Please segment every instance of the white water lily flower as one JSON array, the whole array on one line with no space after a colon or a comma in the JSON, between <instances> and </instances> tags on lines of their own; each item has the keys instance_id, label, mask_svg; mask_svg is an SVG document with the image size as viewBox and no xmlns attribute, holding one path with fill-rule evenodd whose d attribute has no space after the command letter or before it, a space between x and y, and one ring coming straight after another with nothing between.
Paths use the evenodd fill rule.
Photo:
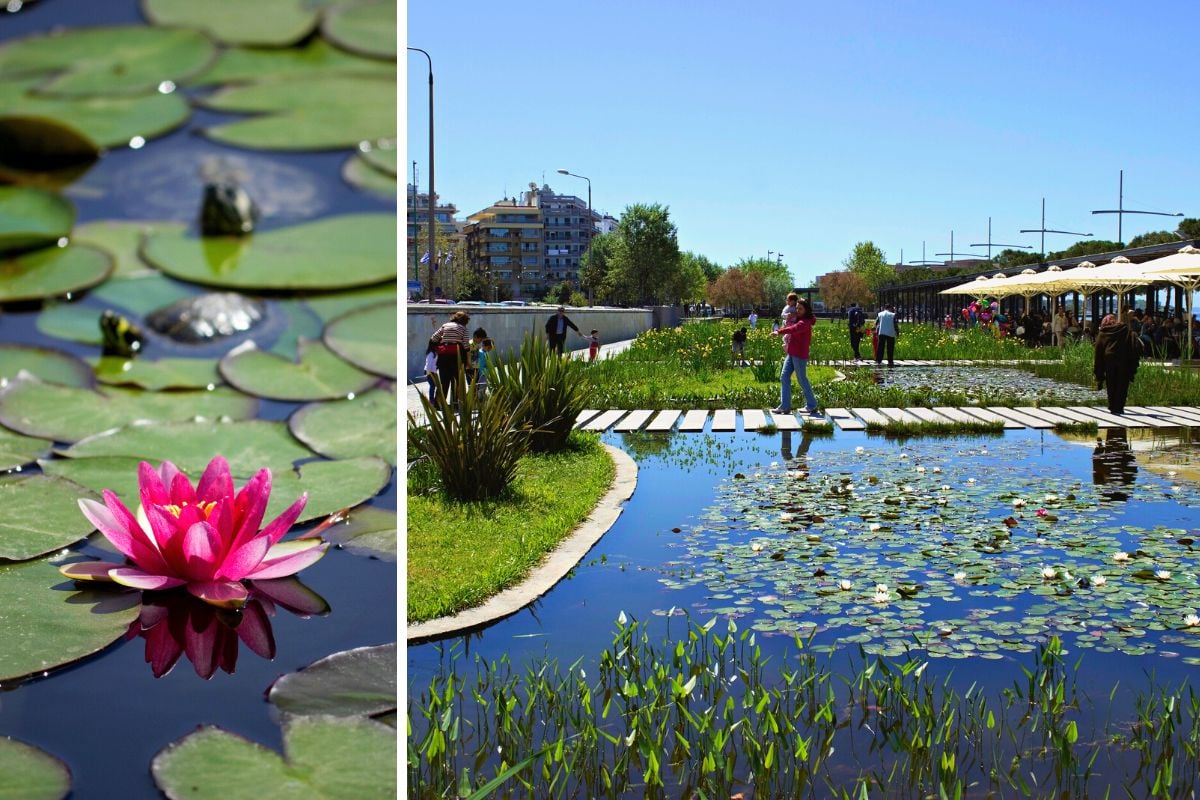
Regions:
<instances>
[{"instance_id":1,"label":"white water lily flower","mask_svg":"<svg viewBox=\"0 0 1200 800\"><path fill-rule=\"evenodd\" d=\"M847 579L843 579L839 581L839 588L844 591L849 591L852 587L852 582Z\"/></svg>"},{"instance_id":2,"label":"white water lily flower","mask_svg":"<svg viewBox=\"0 0 1200 800\"><path fill-rule=\"evenodd\" d=\"M877 531L881 529L883 525L876 523L872 523L868 526L870 531Z\"/></svg>"},{"instance_id":3,"label":"white water lily flower","mask_svg":"<svg viewBox=\"0 0 1200 800\"><path fill-rule=\"evenodd\" d=\"M877 592L888 592L888 585L880 583L876 585L875 590Z\"/></svg>"},{"instance_id":4,"label":"white water lily flower","mask_svg":"<svg viewBox=\"0 0 1200 800\"><path fill-rule=\"evenodd\" d=\"M1053 494L1047 494L1044 498L1045 502L1055 502L1059 499L1057 495Z\"/></svg>"},{"instance_id":5,"label":"white water lily flower","mask_svg":"<svg viewBox=\"0 0 1200 800\"><path fill-rule=\"evenodd\" d=\"M912 486L908 485L904 485L903 487L902 485L902 492L907 493L912 493L914 490Z\"/></svg>"},{"instance_id":6,"label":"white water lily flower","mask_svg":"<svg viewBox=\"0 0 1200 800\"><path fill-rule=\"evenodd\" d=\"M1171 576L1172 572L1165 570L1157 570L1154 574L1155 578L1161 581L1169 580Z\"/></svg>"},{"instance_id":7,"label":"white water lily flower","mask_svg":"<svg viewBox=\"0 0 1200 800\"><path fill-rule=\"evenodd\" d=\"M1106 585L1106 577L1103 575L1094 575L1090 577L1090 582L1092 586L1096 587L1100 587Z\"/></svg>"},{"instance_id":8,"label":"white water lily flower","mask_svg":"<svg viewBox=\"0 0 1200 800\"><path fill-rule=\"evenodd\" d=\"M1171 487L1171 491L1175 493L1179 493L1183 490L1180 486L1176 485L1172 485Z\"/></svg>"},{"instance_id":9,"label":"white water lily flower","mask_svg":"<svg viewBox=\"0 0 1200 800\"><path fill-rule=\"evenodd\" d=\"M1043 579L1053 579L1057 577L1057 572L1054 568L1047 566L1043 566L1041 572Z\"/></svg>"},{"instance_id":10,"label":"white water lily flower","mask_svg":"<svg viewBox=\"0 0 1200 800\"><path fill-rule=\"evenodd\" d=\"M942 491L950 491L951 489L952 488L948 485L944 485L940 487Z\"/></svg>"},{"instance_id":11,"label":"white water lily flower","mask_svg":"<svg viewBox=\"0 0 1200 800\"><path fill-rule=\"evenodd\" d=\"M1019 508L1025 506L1025 500L1019 498L1012 500L1012 506L1015 508Z\"/></svg>"},{"instance_id":12,"label":"white water lily flower","mask_svg":"<svg viewBox=\"0 0 1200 800\"><path fill-rule=\"evenodd\" d=\"M876 591L873 598L875 603L886 603L890 600L890 596L888 592L884 591Z\"/></svg>"},{"instance_id":13,"label":"white water lily flower","mask_svg":"<svg viewBox=\"0 0 1200 800\"><path fill-rule=\"evenodd\" d=\"M865 448L861 446L859 446L855 448L856 455L857 454L861 454L865 452Z\"/></svg>"},{"instance_id":14,"label":"white water lily flower","mask_svg":"<svg viewBox=\"0 0 1200 800\"><path fill-rule=\"evenodd\" d=\"M908 455L905 453L899 453L899 458L903 460L908 458Z\"/></svg>"},{"instance_id":15,"label":"white water lily flower","mask_svg":"<svg viewBox=\"0 0 1200 800\"><path fill-rule=\"evenodd\" d=\"M1173 470L1170 470L1166 472L1169 477L1173 477L1177 475L1177 472Z\"/></svg>"},{"instance_id":16,"label":"white water lily flower","mask_svg":"<svg viewBox=\"0 0 1200 800\"><path fill-rule=\"evenodd\" d=\"M976 483L976 479L972 477L973 478L968 478L966 482L969 484L973 484Z\"/></svg>"},{"instance_id":17,"label":"white water lily flower","mask_svg":"<svg viewBox=\"0 0 1200 800\"><path fill-rule=\"evenodd\" d=\"M924 473L928 470L923 466L918 465L915 469L916 472L920 473Z\"/></svg>"},{"instance_id":18,"label":"white water lily flower","mask_svg":"<svg viewBox=\"0 0 1200 800\"><path fill-rule=\"evenodd\" d=\"M750 545L753 552L759 552L763 549L763 545L759 542L754 542Z\"/></svg>"},{"instance_id":19,"label":"white water lily flower","mask_svg":"<svg viewBox=\"0 0 1200 800\"><path fill-rule=\"evenodd\" d=\"M940 474L943 470L939 467L935 466L932 471L935 474Z\"/></svg>"},{"instance_id":20,"label":"white water lily flower","mask_svg":"<svg viewBox=\"0 0 1200 800\"><path fill-rule=\"evenodd\" d=\"M1113 561L1120 563L1124 563L1129 561L1130 557L1128 553L1123 551L1119 551L1113 554Z\"/></svg>"},{"instance_id":21,"label":"white water lily flower","mask_svg":"<svg viewBox=\"0 0 1200 800\"><path fill-rule=\"evenodd\" d=\"M1195 627L1200 625L1200 616L1193 614L1187 614L1184 619L1184 624L1189 627Z\"/></svg>"},{"instance_id":22,"label":"white water lily flower","mask_svg":"<svg viewBox=\"0 0 1200 800\"><path fill-rule=\"evenodd\" d=\"M1072 575L1068 570L1064 569L1062 572L1062 578L1067 581L1073 581L1074 579Z\"/></svg>"},{"instance_id":23,"label":"white water lily flower","mask_svg":"<svg viewBox=\"0 0 1200 800\"><path fill-rule=\"evenodd\" d=\"M788 512L784 512L780 514L779 520L785 522L790 521L794 518L794 514Z\"/></svg>"},{"instance_id":24,"label":"white water lily flower","mask_svg":"<svg viewBox=\"0 0 1200 800\"><path fill-rule=\"evenodd\" d=\"M953 578L956 581L963 581L966 579L966 575L965 571L958 571L954 573Z\"/></svg>"},{"instance_id":25,"label":"white water lily flower","mask_svg":"<svg viewBox=\"0 0 1200 800\"><path fill-rule=\"evenodd\" d=\"M778 462L774 461L773 461L768 465L772 468L779 466Z\"/></svg>"},{"instance_id":26,"label":"white water lily flower","mask_svg":"<svg viewBox=\"0 0 1200 800\"><path fill-rule=\"evenodd\" d=\"M989 452L985 449L981 449L980 451L980 455L985 455L983 456L989 455Z\"/></svg>"}]
</instances>

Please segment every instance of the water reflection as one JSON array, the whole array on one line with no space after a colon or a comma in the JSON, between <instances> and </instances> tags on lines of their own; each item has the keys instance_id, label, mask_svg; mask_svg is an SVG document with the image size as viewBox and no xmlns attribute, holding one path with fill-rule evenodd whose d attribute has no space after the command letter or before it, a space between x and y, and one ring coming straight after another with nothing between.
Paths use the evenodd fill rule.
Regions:
<instances>
[{"instance_id":1,"label":"water reflection","mask_svg":"<svg viewBox=\"0 0 1200 800\"><path fill-rule=\"evenodd\" d=\"M1137 464L1124 428L1111 428L1106 431L1105 439L1098 439L1092 456L1093 483L1098 487L1130 486L1134 484L1137 474ZM1124 501L1129 497L1126 492L1117 490L1101 491L1103 498L1115 501Z\"/></svg>"},{"instance_id":2,"label":"water reflection","mask_svg":"<svg viewBox=\"0 0 1200 800\"><path fill-rule=\"evenodd\" d=\"M130 625L126 640L142 637L145 641L145 659L157 679L167 675L185 654L197 674L207 681L219 668L229 674L234 672L242 643L257 656L270 660L274 658L276 647L270 620L280 608L303 618L329 613L329 607L324 599L294 578L255 581L251 587L251 598L241 610L219 609L182 591L144 593L140 617Z\"/></svg>"}]
</instances>

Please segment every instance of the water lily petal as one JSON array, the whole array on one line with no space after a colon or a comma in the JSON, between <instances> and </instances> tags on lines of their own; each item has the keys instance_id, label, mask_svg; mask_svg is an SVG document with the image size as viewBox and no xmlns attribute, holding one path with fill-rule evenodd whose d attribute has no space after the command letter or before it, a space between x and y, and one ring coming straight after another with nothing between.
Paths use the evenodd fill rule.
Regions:
<instances>
[{"instance_id":1,"label":"water lily petal","mask_svg":"<svg viewBox=\"0 0 1200 800\"><path fill-rule=\"evenodd\" d=\"M186 564L186 574L190 581L209 580L215 576L219 566L218 560L221 549L221 544L217 532L204 520L191 525L183 538L183 552Z\"/></svg>"},{"instance_id":2,"label":"water lily petal","mask_svg":"<svg viewBox=\"0 0 1200 800\"><path fill-rule=\"evenodd\" d=\"M184 651L182 643L170 626L168 617L164 617L161 621L146 628L144 636L145 640L145 661L151 665L153 674L156 678L160 678L169 673L173 668Z\"/></svg>"},{"instance_id":3,"label":"water lily petal","mask_svg":"<svg viewBox=\"0 0 1200 800\"><path fill-rule=\"evenodd\" d=\"M122 568L124 564L96 561L88 561L86 562L74 562L60 565L59 570L62 575L75 580L112 582L112 578L108 575L110 570Z\"/></svg>"},{"instance_id":4,"label":"water lily petal","mask_svg":"<svg viewBox=\"0 0 1200 800\"><path fill-rule=\"evenodd\" d=\"M196 501L196 494L191 482L182 472L177 472L174 476L170 484L170 488L171 502L176 505L181 506L185 504L194 504Z\"/></svg>"},{"instance_id":5,"label":"water lily petal","mask_svg":"<svg viewBox=\"0 0 1200 800\"><path fill-rule=\"evenodd\" d=\"M270 622L261 604L257 600L246 605L242 612L241 620L235 629L236 637L243 642L255 653L264 659L273 659L275 655L275 643Z\"/></svg>"},{"instance_id":6,"label":"water lily petal","mask_svg":"<svg viewBox=\"0 0 1200 800\"><path fill-rule=\"evenodd\" d=\"M230 546L230 551L243 545L258 533L268 502L272 484L271 470L261 468L245 485L235 498L234 507L235 531L233 541Z\"/></svg>"},{"instance_id":7,"label":"water lily petal","mask_svg":"<svg viewBox=\"0 0 1200 800\"><path fill-rule=\"evenodd\" d=\"M110 570L109 575L114 582L131 588L152 591L169 589L186 583L183 579L167 575L152 574L137 568L124 567Z\"/></svg>"},{"instance_id":8,"label":"water lily petal","mask_svg":"<svg viewBox=\"0 0 1200 800\"><path fill-rule=\"evenodd\" d=\"M259 567L270 548L270 541L264 537L256 537L228 554L213 577L231 580L240 580Z\"/></svg>"},{"instance_id":9,"label":"water lily petal","mask_svg":"<svg viewBox=\"0 0 1200 800\"><path fill-rule=\"evenodd\" d=\"M159 571L170 574L182 574L186 561L183 554L182 539L187 529L178 526L178 520L158 506L143 506L143 510L165 564Z\"/></svg>"},{"instance_id":10,"label":"water lily petal","mask_svg":"<svg viewBox=\"0 0 1200 800\"><path fill-rule=\"evenodd\" d=\"M272 545L276 544L290 528L303 510L307 501L307 493L303 493L298 499L266 527L261 534L268 539Z\"/></svg>"},{"instance_id":11,"label":"water lily petal","mask_svg":"<svg viewBox=\"0 0 1200 800\"><path fill-rule=\"evenodd\" d=\"M278 579L256 580L252 584L256 595L264 596L293 614L304 617L327 614L331 608L325 599L294 577L287 577Z\"/></svg>"},{"instance_id":12,"label":"water lily petal","mask_svg":"<svg viewBox=\"0 0 1200 800\"><path fill-rule=\"evenodd\" d=\"M157 550L136 521L115 495L106 492L106 502L111 494L111 504L104 504L82 497L78 502L79 508L84 515L118 551L136 563L152 570L162 566L162 560ZM134 520L132 530L121 521L127 517Z\"/></svg>"},{"instance_id":13,"label":"water lily petal","mask_svg":"<svg viewBox=\"0 0 1200 800\"><path fill-rule=\"evenodd\" d=\"M217 640L222 625L211 609L199 608L190 612L188 623L184 627L184 649L197 674L206 680L214 674L217 666Z\"/></svg>"},{"instance_id":14,"label":"water lily petal","mask_svg":"<svg viewBox=\"0 0 1200 800\"><path fill-rule=\"evenodd\" d=\"M170 503L170 496L161 473L153 468L148 462L139 462L138 472L139 492L142 505L146 507L153 505L164 505Z\"/></svg>"},{"instance_id":15,"label":"water lily petal","mask_svg":"<svg viewBox=\"0 0 1200 800\"><path fill-rule=\"evenodd\" d=\"M196 496L200 502L212 502L233 496L233 482L228 463L224 457L218 455L211 460L202 475L196 490Z\"/></svg>"},{"instance_id":16,"label":"water lily petal","mask_svg":"<svg viewBox=\"0 0 1200 800\"><path fill-rule=\"evenodd\" d=\"M207 603L220 608L239 608L245 604L249 596L249 592L244 585L236 581L226 581L215 580L188 583L187 588L188 592Z\"/></svg>"},{"instance_id":17,"label":"water lily petal","mask_svg":"<svg viewBox=\"0 0 1200 800\"><path fill-rule=\"evenodd\" d=\"M256 579L277 578L289 576L314 563L322 557L328 548L328 543L317 540L293 540L274 545L267 554L259 568L246 577Z\"/></svg>"}]
</instances>

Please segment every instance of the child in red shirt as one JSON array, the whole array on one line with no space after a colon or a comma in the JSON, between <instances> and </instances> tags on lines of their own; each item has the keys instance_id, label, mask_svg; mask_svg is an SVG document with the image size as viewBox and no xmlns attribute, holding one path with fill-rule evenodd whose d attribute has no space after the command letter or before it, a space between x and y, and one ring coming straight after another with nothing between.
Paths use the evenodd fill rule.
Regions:
<instances>
[{"instance_id":1,"label":"child in red shirt","mask_svg":"<svg viewBox=\"0 0 1200 800\"><path fill-rule=\"evenodd\" d=\"M589 363L595 361L599 351L600 345L598 334L598 330L592 329L588 338L589 342Z\"/></svg>"}]
</instances>

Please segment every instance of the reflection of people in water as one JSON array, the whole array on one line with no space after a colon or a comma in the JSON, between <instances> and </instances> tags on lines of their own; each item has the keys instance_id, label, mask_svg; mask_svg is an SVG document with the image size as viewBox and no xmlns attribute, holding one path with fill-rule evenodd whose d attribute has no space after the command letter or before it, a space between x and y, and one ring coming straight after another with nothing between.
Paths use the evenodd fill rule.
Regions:
<instances>
[{"instance_id":1,"label":"reflection of people in water","mask_svg":"<svg viewBox=\"0 0 1200 800\"><path fill-rule=\"evenodd\" d=\"M1131 485L1136 481L1137 467L1135 457L1131 452L1125 428L1109 428L1103 441L1098 439L1092 458L1094 484L1099 487L1105 486L1110 487ZM1104 492L1103 497L1116 500L1124 500L1128 496L1123 492Z\"/></svg>"},{"instance_id":2,"label":"reflection of people in water","mask_svg":"<svg viewBox=\"0 0 1200 800\"><path fill-rule=\"evenodd\" d=\"M797 453L793 456L792 445L792 431L785 430L781 432L781 455L784 460L790 460L794 458L804 459L806 456L812 441L812 436L806 432L802 432L802 440L799 446Z\"/></svg>"}]
</instances>

